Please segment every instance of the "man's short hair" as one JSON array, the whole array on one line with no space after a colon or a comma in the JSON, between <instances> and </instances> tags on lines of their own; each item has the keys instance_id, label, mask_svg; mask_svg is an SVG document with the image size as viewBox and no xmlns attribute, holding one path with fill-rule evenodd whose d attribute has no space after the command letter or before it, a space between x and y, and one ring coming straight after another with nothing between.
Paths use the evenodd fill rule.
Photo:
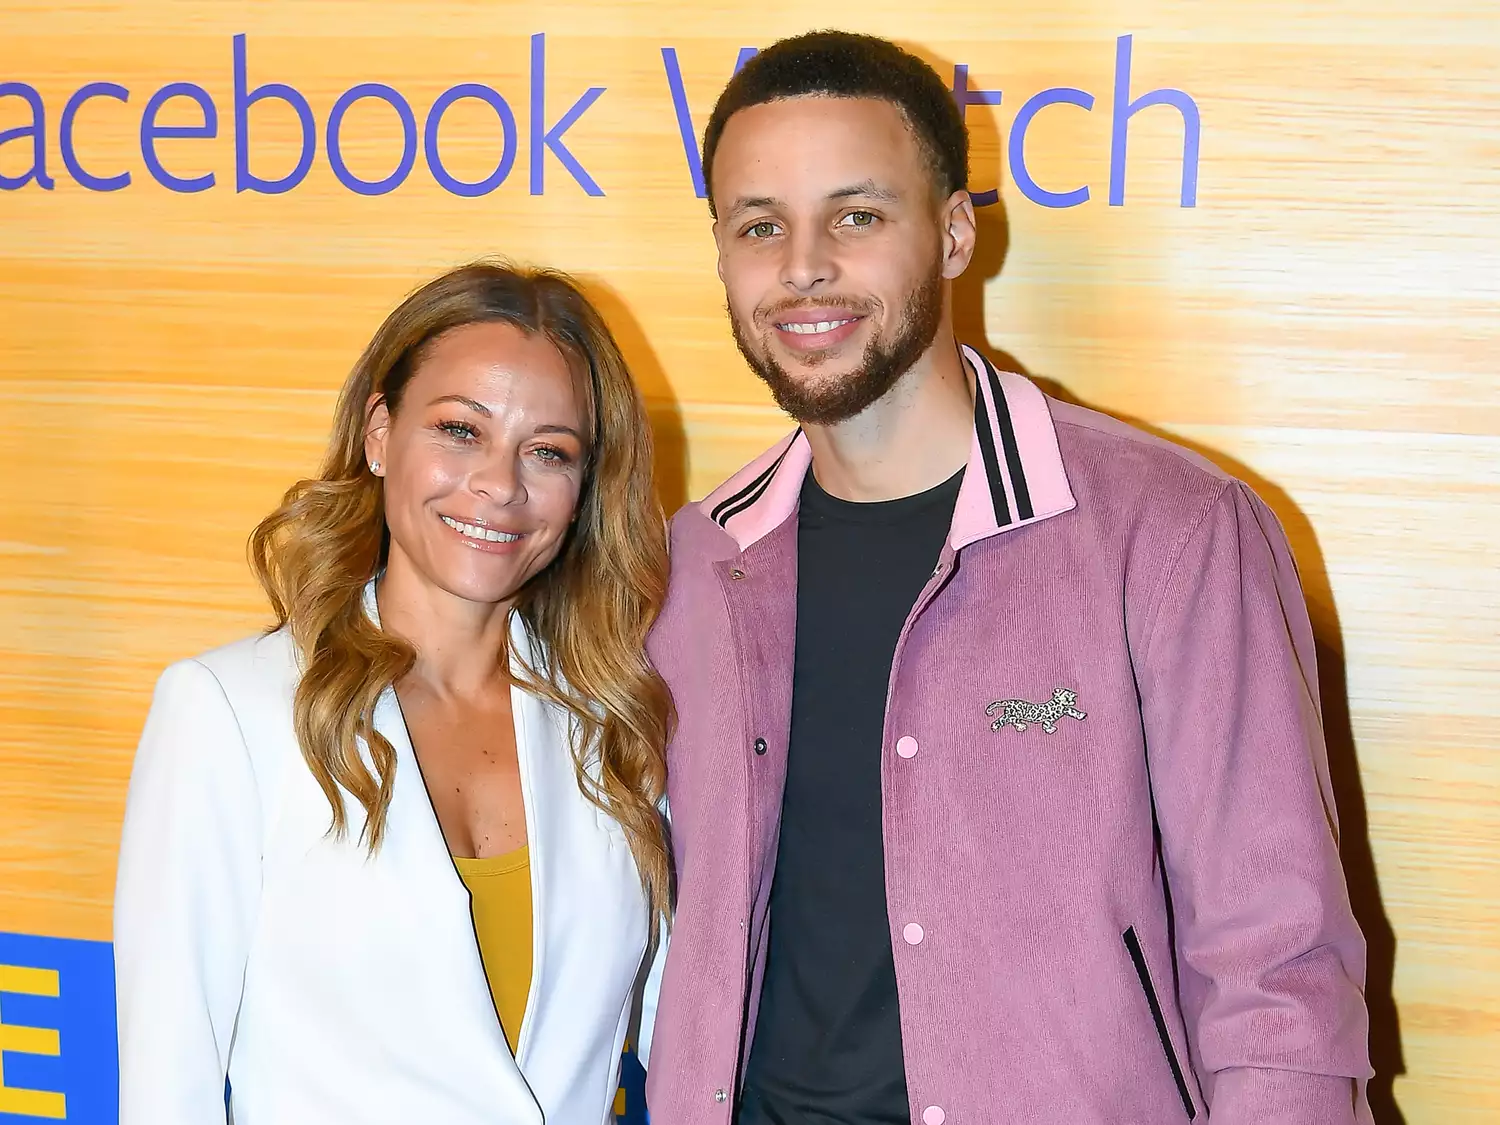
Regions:
<instances>
[{"instance_id":1,"label":"man's short hair","mask_svg":"<svg viewBox=\"0 0 1500 1125\"><path fill-rule=\"evenodd\" d=\"M923 60L889 41L878 37L824 29L781 40L751 58L720 94L704 133L702 166L711 213L717 217L712 195L712 169L716 150L727 121L738 111L768 102L805 96L822 96L881 99L897 106L912 131L929 166L937 192L944 198L968 186L968 135L955 100L936 72Z\"/></svg>"}]
</instances>

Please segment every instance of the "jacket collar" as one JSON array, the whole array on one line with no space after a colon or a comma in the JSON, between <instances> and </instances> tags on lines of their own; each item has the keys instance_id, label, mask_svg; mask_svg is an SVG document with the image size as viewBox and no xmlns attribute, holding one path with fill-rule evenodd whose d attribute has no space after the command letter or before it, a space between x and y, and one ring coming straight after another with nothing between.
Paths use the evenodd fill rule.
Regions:
<instances>
[{"instance_id":1,"label":"jacket collar","mask_svg":"<svg viewBox=\"0 0 1500 1125\"><path fill-rule=\"evenodd\" d=\"M1023 376L997 370L975 350L965 346L961 349L976 375L975 421L967 469L961 486L948 539L952 550L1070 510L1077 505L1067 481L1046 396ZM801 489L812 459L810 445L800 428L742 469L698 504L701 512L727 532L744 551L783 523L796 510Z\"/></svg>"}]
</instances>

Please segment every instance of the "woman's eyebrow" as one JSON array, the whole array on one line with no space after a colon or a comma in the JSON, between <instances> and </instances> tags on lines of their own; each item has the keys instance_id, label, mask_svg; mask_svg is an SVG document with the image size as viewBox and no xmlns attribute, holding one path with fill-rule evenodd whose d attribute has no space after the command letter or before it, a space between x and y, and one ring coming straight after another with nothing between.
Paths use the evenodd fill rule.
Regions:
<instances>
[{"instance_id":1,"label":"woman's eyebrow","mask_svg":"<svg viewBox=\"0 0 1500 1125\"><path fill-rule=\"evenodd\" d=\"M480 403L465 396L459 395L445 395L432 400L429 405L435 405L447 402L455 402L464 405L487 418L492 417L492 411Z\"/></svg>"},{"instance_id":2,"label":"woman's eyebrow","mask_svg":"<svg viewBox=\"0 0 1500 1125\"><path fill-rule=\"evenodd\" d=\"M576 429L570 426L559 424L544 424L536 427L535 433L562 433L570 435L574 437L582 443L584 440L583 435Z\"/></svg>"}]
</instances>

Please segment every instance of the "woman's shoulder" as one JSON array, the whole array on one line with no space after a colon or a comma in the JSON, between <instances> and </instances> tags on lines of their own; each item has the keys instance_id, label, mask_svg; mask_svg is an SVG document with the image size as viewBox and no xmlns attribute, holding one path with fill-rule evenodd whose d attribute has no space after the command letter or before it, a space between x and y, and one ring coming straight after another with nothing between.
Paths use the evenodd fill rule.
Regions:
<instances>
[{"instance_id":1,"label":"woman's shoulder","mask_svg":"<svg viewBox=\"0 0 1500 1125\"><path fill-rule=\"evenodd\" d=\"M191 684L223 696L223 702L237 714L264 712L290 706L299 674L296 648L289 631L283 628L246 637L169 665L161 675L157 692L175 684Z\"/></svg>"},{"instance_id":2,"label":"woman's shoulder","mask_svg":"<svg viewBox=\"0 0 1500 1125\"><path fill-rule=\"evenodd\" d=\"M289 630L283 628L248 636L202 653L174 665L196 664L211 672L226 690L251 688L259 684L279 684L289 678L295 681L298 669L296 649Z\"/></svg>"},{"instance_id":3,"label":"woman's shoulder","mask_svg":"<svg viewBox=\"0 0 1500 1125\"><path fill-rule=\"evenodd\" d=\"M215 785L244 771L262 793L275 791L286 764L299 756L292 710L299 672L295 646L284 629L241 639L169 665L158 679L138 752L137 763L171 761L175 770L213 779Z\"/></svg>"}]
</instances>

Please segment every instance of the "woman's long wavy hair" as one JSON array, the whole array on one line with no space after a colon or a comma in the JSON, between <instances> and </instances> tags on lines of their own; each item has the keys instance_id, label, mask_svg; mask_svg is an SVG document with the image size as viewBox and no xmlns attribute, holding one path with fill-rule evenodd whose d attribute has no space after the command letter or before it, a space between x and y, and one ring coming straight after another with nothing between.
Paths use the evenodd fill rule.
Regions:
<instances>
[{"instance_id":1,"label":"woman's long wavy hair","mask_svg":"<svg viewBox=\"0 0 1500 1125\"><path fill-rule=\"evenodd\" d=\"M521 675L524 687L564 708L572 719L574 764L581 789L623 827L652 908L653 929L670 902L669 856L658 806L665 787L665 747L672 718L670 693L646 656L644 641L665 597L667 568L664 521L653 490L651 429L642 399L608 326L574 283L562 273L481 261L447 272L414 291L387 317L346 381L338 401L330 444L318 477L297 482L249 538L250 563L298 652L302 672L294 697L295 730L304 758L331 805L333 833L343 835L348 829L344 792L365 811L360 839L373 852L382 842L394 782L395 750L373 725L377 699L412 668L416 654L410 643L379 628L364 608L364 588L382 567L388 546L382 483L367 467L364 449L372 394L397 413L406 387L434 340L453 329L474 323L503 322L550 340L587 379L593 433L574 526L557 558L519 591L515 603L540 659Z\"/></svg>"}]
</instances>

